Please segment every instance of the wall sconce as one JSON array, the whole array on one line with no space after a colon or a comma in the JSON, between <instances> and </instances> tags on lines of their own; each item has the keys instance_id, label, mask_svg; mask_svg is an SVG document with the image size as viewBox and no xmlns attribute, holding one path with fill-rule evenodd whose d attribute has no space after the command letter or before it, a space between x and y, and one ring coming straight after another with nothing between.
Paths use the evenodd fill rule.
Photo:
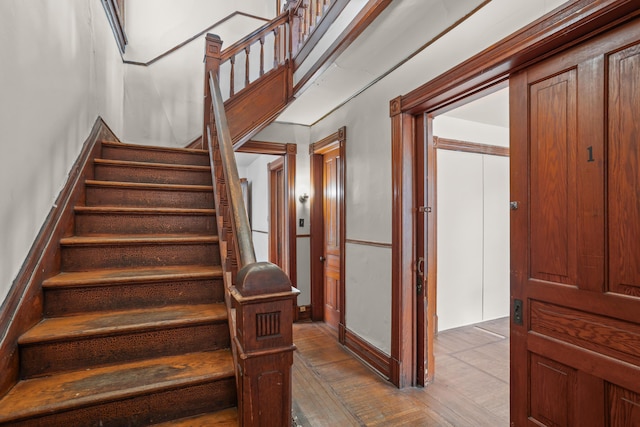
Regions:
<instances>
[{"instance_id":1,"label":"wall sconce","mask_svg":"<svg viewBox=\"0 0 640 427\"><path fill-rule=\"evenodd\" d=\"M299 201L302 203L308 202L309 196L306 192L299 196Z\"/></svg>"}]
</instances>

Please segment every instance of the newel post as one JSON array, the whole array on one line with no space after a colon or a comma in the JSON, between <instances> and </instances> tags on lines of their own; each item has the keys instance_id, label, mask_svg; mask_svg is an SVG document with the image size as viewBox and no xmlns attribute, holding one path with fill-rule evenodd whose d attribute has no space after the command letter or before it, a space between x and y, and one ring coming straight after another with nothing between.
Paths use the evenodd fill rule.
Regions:
<instances>
[{"instance_id":1,"label":"newel post","mask_svg":"<svg viewBox=\"0 0 640 427\"><path fill-rule=\"evenodd\" d=\"M255 426L291 426L291 369L295 347L293 343L292 329L293 317L293 301L299 291L291 286L291 282L285 273L276 265L266 262L258 262L244 267L238 272L236 287L231 289L236 305L236 340L238 359L238 409L239 425L244 427Z\"/></svg>"},{"instance_id":2,"label":"newel post","mask_svg":"<svg viewBox=\"0 0 640 427\"><path fill-rule=\"evenodd\" d=\"M206 137L207 139L207 126L211 125L213 120L212 115L212 103L210 86L209 81L209 72L212 71L216 73L218 72L221 61L222 41L218 35L208 33L206 36L205 59L204 88L204 106L203 137L203 148L207 146ZM215 133L215 129L212 125L212 133Z\"/></svg>"}]
</instances>

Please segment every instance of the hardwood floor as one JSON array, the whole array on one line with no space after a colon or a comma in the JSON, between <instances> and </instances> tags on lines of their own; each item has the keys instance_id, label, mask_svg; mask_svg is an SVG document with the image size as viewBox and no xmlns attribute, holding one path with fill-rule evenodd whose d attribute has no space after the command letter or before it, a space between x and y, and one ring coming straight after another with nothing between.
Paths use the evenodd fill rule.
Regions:
<instances>
[{"instance_id":1,"label":"hardwood floor","mask_svg":"<svg viewBox=\"0 0 640 427\"><path fill-rule=\"evenodd\" d=\"M436 380L425 388L411 388L399 390L368 367L337 343L335 331L323 323L294 323L294 341L299 350L294 353L293 376L293 416L297 426L394 426L398 425L419 426L509 426L509 319L505 318L442 332L436 338Z\"/></svg>"}]
</instances>

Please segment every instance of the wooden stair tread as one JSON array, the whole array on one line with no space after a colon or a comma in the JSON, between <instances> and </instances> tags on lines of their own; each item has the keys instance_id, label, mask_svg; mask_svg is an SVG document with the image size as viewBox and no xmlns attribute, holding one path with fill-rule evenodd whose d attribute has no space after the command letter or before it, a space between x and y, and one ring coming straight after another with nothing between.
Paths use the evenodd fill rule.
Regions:
<instances>
[{"instance_id":1,"label":"wooden stair tread","mask_svg":"<svg viewBox=\"0 0 640 427\"><path fill-rule=\"evenodd\" d=\"M84 181L87 186L95 186L117 188L153 189L173 190L180 191L200 191L209 192L213 191L213 186L209 185L176 184L141 183L132 182L106 181L89 179Z\"/></svg>"},{"instance_id":2,"label":"wooden stair tread","mask_svg":"<svg viewBox=\"0 0 640 427\"><path fill-rule=\"evenodd\" d=\"M39 378L21 381L0 400L0 423L39 415L48 414L74 408L84 407L99 403L118 400L133 396L147 394L234 376L232 356L229 350L193 353L176 356L171 356L105 367L70 372Z\"/></svg>"},{"instance_id":3,"label":"wooden stair tread","mask_svg":"<svg viewBox=\"0 0 640 427\"><path fill-rule=\"evenodd\" d=\"M105 146L109 146L117 148L131 148L136 150L157 151L171 152L178 153L188 153L204 155L208 155L208 151L200 149L177 147L172 147L144 145L133 144L121 142L103 141L101 143L103 147Z\"/></svg>"},{"instance_id":4,"label":"wooden stair tread","mask_svg":"<svg viewBox=\"0 0 640 427\"><path fill-rule=\"evenodd\" d=\"M197 416L175 420L159 424L154 424L153 427L229 427L238 425L238 419L237 408L231 408L223 410L217 412L204 414Z\"/></svg>"},{"instance_id":5,"label":"wooden stair tread","mask_svg":"<svg viewBox=\"0 0 640 427\"><path fill-rule=\"evenodd\" d=\"M43 286L45 288L75 287L82 286L113 284L171 281L189 279L199 279L222 278L222 266L180 265L178 266L135 268L107 269L77 272L63 272L44 281Z\"/></svg>"},{"instance_id":6,"label":"wooden stair tread","mask_svg":"<svg viewBox=\"0 0 640 427\"><path fill-rule=\"evenodd\" d=\"M165 215L215 215L215 209L190 208L188 209L178 208L160 207L156 208L140 207L114 206L76 206L74 209L76 213L95 213L99 214L103 213L108 214L120 213L125 214L141 214L156 215L160 214Z\"/></svg>"},{"instance_id":7,"label":"wooden stair tread","mask_svg":"<svg viewBox=\"0 0 640 427\"><path fill-rule=\"evenodd\" d=\"M29 330L19 338L19 344L24 345L45 342L56 342L87 337L103 336L160 329L226 321L227 317L226 305L222 303L213 303L209 304L165 306L166 307L96 312L72 315L64 317L46 318Z\"/></svg>"},{"instance_id":8,"label":"wooden stair tread","mask_svg":"<svg viewBox=\"0 0 640 427\"><path fill-rule=\"evenodd\" d=\"M64 246L106 245L129 244L161 244L166 243L170 244L181 243L217 243L220 238L216 235L212 235L188 234L183 233L179 234L147 234L133 235L129 234L123 235L115 235L107 234L103 235L81 236L73 236L60 239L60 244Z\"/></svg>"},{"instance_id":9,"label":"wooden stair tread","mask_svg":"<svg viewBox=\"0 0 640 427\"><path fill-rule=\"evenodd\" d=\"M94 160L94 164L99 165L119 166L126 167L158 169L168 169L178 171L210 171L210 166L191 165L167 163L147 162L124 160L117 160L97 158Z\"/></svg>"}]
</instances>

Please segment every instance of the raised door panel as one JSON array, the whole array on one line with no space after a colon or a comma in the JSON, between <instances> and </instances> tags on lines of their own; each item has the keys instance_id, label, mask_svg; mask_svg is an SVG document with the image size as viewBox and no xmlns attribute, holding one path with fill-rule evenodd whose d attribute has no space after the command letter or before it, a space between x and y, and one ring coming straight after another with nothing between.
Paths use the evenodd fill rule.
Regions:
<instances>
[{"instance_id":1,"label":"raised door panel","mask_svg":"<svg viewBox=\"0 0 640 427\"><path fill-rule=\"evenodd\" d=\"M324 318L325 322L334 327L338 326L342 309L340 299L340 220L339 209L340 173L341 161L338 148L324 155L323 183L324 191L323 197L324 225Z\"/></svg>"},{"instance_id":2,"label":"raised door panel","mask_svg":"<svg viewBox=\"0 0 640 427\"><path fill-rule=\"evenodd\" d=\"M576 161L577 71L573 69L530 85L529 91L530 107L530 151L531 155L530 170L530 268L532 278L561 283L575 285L577 276L576 239Z\"/></svg>"},{"instance_id":3,"label":"raised door panel","mask_svg":"<svg viewBox=\"0 0 640 427\"><path fill-rule=\"evenodd\" d=\"M512 200L519 201L522 208L512 211L512 266L511 289L513 302L522 303L522 323L512 322L511 385L512 425L563 426L630 426L638 424L640 386L640 21L636 19L511 76L511 150Z\"/></svg>"},{"instance_id":4,"label":"raised door panel","mask_svg":"<svg viewBox=\"0 0 640 427\"><path fill-rule=\"evenodd\" d=\"M609 176L608 191L611 196L608 201L609 269L609 291L636 297L640 297L640 45L634 45L609 56L609 115L608 138Z\"/></svg>"}]
</instances>

